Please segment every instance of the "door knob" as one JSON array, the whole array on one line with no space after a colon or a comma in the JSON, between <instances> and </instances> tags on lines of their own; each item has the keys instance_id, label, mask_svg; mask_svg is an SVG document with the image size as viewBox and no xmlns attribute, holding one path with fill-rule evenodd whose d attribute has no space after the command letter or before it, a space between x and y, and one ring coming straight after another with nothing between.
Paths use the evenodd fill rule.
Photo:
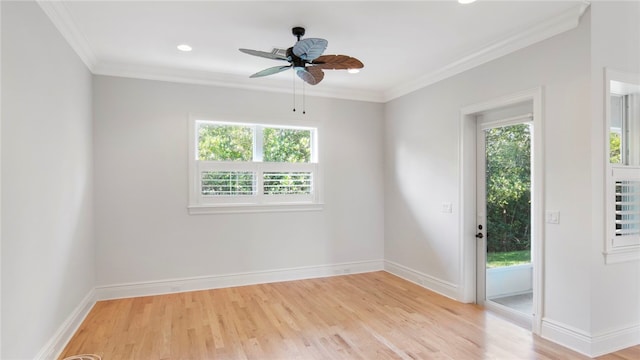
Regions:
<instances>
[{"instance_id":1,"label":"door knob","mask_svg":"<svg viewBox=\"0 0 640 360\"><path fill-rule=\"evenodd\" d=\"M476 238L480 238L480 239L484 237L483 233L482 232L478 232L475 236Z\"/></svg>"}]
</instances>

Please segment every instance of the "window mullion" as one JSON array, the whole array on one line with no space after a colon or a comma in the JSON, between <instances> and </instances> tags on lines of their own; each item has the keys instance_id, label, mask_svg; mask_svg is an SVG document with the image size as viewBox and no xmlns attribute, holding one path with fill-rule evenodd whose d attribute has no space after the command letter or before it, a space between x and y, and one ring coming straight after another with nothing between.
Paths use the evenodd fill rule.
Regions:
<instances>
[{"instance_id":1,"label":"window mullion","mask_svg":"<svg viewBox=\"0 0 640 360\"><path fill-rule=\"evenodd\" d=\"M264 138L263 134L264 126L256 125L254 129L253 148L253 162L263 162L263 138Z\"/></svg>"},{"instance_id":2,"label":"window mullion","mask_svg":"<svg viewBox=\"0 0 640 360\"><path fill-rule=\"evenodd\" d=\"M263 203L264 201L264 185L263 187L264 179L264 167L263 163L259 163L254 167L255 171L255 180L256 178L255 184L256 188L255 190L255 194L258 203Z\"/></svg>"},{"instance_id":3,"label":"window mullion","mask_svg":"<svg viewBox=\"0 0 640 360\"><path fill-rule=\"evenodd\" d=\"M310 141L311 153L311 157L310 161L313 163L317 163L318 161L318 146L317 137L318 137L317 133L317 129L315 129L311 131Z\"/></svg>"},{"instance_id":4,"label":"window mullion","mask_svg":"<svg viewBox=\"0 0 640 360\"><path fill-rule=\"evenodd\" d=\"M264 199L263 180L263 174L264 172L262 164L263 160L263 133L264 127L260 125L256 125L254 131L253 152L254 154L253 161L257 163L255 167L255 194L258 203L262 203Z\"/></svg>"}]
</instances>

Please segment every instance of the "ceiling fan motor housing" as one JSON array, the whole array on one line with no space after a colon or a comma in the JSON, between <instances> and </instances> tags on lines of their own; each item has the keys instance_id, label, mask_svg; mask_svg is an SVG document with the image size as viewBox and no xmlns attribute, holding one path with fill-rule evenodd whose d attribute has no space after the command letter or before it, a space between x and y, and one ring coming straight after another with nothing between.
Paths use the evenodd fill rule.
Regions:
<instances>
[{"instance_id":1,"label":"ceiling fan motor housing","mask_svg":"<svg viewBox=\"0 0 640 360\"><path fill-rule=\"evenodd\" d=\"M291 59L291 63L294 68L304 68L306 62L302 59L294 54L293 51L293 47L291 47L286 50L286 54L287 58Z\"/></svg>"}]
</instances>

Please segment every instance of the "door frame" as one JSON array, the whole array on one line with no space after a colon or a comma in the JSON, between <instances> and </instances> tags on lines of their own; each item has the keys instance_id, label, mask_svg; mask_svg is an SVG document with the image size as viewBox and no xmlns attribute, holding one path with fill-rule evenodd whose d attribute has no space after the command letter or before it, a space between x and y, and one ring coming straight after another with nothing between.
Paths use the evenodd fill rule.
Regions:
<instances>
[{"instance_id":1,"label":"door frame","mask_svg":"<svg viewBox=\"0 0 640 360\"><path fill-rule=\"evenodd\" d=\"M540 334L543 314L544 282L543 256L544 252L544 154L543 87L537 87L487 101L463 107L460 111L459 141L460 145L459 156L460 169L459 174L459 191L460 207L459 218L460 280L461 288L460 297L461 301L469 303L476 303L477 241L475 237L476 231L476 160L477 153L476 149L477 139L476 116L483 112L516 104L527 101L533 101L532 141L531 145L532 161L531 195L532 205L531 221L532 225L532 261L534 269L533 276L533 325L531 330L535 334Z\"/></svg>"}]
</instances>

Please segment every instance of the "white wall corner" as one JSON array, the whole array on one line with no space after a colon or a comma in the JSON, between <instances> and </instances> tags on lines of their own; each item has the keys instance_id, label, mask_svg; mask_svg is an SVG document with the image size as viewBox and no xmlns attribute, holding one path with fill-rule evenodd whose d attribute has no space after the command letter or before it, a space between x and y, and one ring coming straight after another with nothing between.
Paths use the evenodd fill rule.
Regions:
<instances>
[{"instance_id":1,"label":"white wall corner","mask_svg":"<svg viewBox=\"0 0 640 360\"><path fill-rule=\"evenodd\" d=\"M578 13L578 21L580 21L582 17L590 6L591 5L591 1L583 0L581 4L577 7Z\"/></svg>"},{"instance_id":2,"label":"white wall corner","mask_svg":"<svg viewBox=\"0 0 640 360\"><path fill-rule=\"evenodd\" d=\"M429 275L394 262L385 259L384 264L384 270L392 274L421 286L427 289L457 301L461 301L461 296L458 285L446 281Z\"/></svg>"},{"instance_id":3,"label":"white wall corner","mask_svg":"<svg viewBox=\"0 0 640 360\"><path fill-rule=\"evenodd\" d=\"M384 101L387 102L399 97L433 84L511 53L575 28L579 25L581 18L588 8L590 4L586 1L561 13L554 17L542 22L528 26L524 31L485 45L465 56L444 66L436 71L420 76L413 80L387 90L384 94Z\"/></svg>"},{"instance_id":4,"label":"white wall corner","mask_svg":"<svg viewBox=\"0 0 640 360\"><path fill-rule=\"evenodd\" d=\"M546 339L554 342L590 357L596 357L621 350L632 346L640 345L640 324L625 328L614 330L594 336L588 333L565 324L546 318L542 319L542 327L541 336Z\"/></svg>"},{"instance_id":5,"label":"white wall corner","mask_svg":"<svg viewBox=\"0 0 640 360\"><path fill-rule=\"evenodd\" d=\"M63 1L35 0L67 42L80 58L91 72L93 72L97 62L97 59L86 38L80 31Z\"/></svg>"},{"instance_id":6,"label":"white wall corner","mask_svg":"<svg viewBox=\"0 0 640 360\"><path fill-rule=\"evenodd\" d=\"M34 359L37 360L50 360L57 359L80 326L95 304L96 302L95 290L93 288L79 304L61 325L53 335L52 337L37 354Z\"/></svg>"},{"instance_id":7,"label":"white wall corner","mask_svg":"<svg viewBox=\"0 0 640 360\"><path fill-rule=\"evenodd\" d=\"M384 270L384 260L379 260L362 261L302 267L263 271L218 275L151 281L100 286L96 287L96 300L102 300L135 297L156 295L231 287L297 280L380 271Z\"/></svg>"}]
</instances>

